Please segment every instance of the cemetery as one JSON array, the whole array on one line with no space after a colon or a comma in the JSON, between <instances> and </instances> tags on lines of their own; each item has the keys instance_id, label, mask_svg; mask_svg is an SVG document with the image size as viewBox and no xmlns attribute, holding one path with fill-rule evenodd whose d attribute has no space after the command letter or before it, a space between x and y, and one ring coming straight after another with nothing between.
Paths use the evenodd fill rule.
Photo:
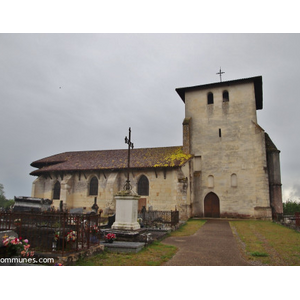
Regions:
<instances>
[{"instance_id":1,"label":"cemetery","mask_svg":"<svg viewBox=\"0 0 300 300\"><path fill-rule=\"evenodd\" d=\"M133 211L135 219L131 222L135 224L135 228L128 227L129 222L125 222L128 225L123 228L124 222L116 223L116 221L120 221L115 214L104 216L102 210L96 211L91 209L79 208L68 211L54 209L50 205L51 201L47 199L43 199L24 197L15 197L15 207L10 211L0 211L0 257L10 257L3 242L11 237L21 242L22 239L27 241L31 251L36 258L43 257L54 257L56 262L66 265L71 264L80 258L86 257L102 251L106 248L110 251L123 252L130 252L137 253L146 245L154 240L160 239L172 229L175 229L179 222L179 211ZM122 217L128 218L129 213ZM114 223L118 225L114 229ZM20 252L15 254L20 256Z\"/></svg>"},{"instance_id":2,"label":"cemetery","mask_svg":"<svg viewBox=\"0 0 300 300\"><path fill-rule=\"evenodd\" d=\"M138 215L138 204L140 196L132 190L129 177L130 167L130 151L133 146L130 135L132 130L129 127L129 140L126 136L125 141L128 145L128 168L126 185L114 196L116 203L116 210L110 215L102 216L103 210L98 207L96 200L92 208L79 207L68 210L63 206L63 201L60 201L60 207L56 208L52 205L54 200L34 197L15 197L15 204L12 211L0 211L0 232L1 238L0 253L1 257L11 255L8 250L14 250L14 255L27 255L31 247L30 256L49 256L56 257L58 263L71 264L79 259L93 254L106 248L110 251L136 253L153 240L162 238L166 233L179 224L179 211L146 211L145 205Z\"/></svg>"}]
</instances>

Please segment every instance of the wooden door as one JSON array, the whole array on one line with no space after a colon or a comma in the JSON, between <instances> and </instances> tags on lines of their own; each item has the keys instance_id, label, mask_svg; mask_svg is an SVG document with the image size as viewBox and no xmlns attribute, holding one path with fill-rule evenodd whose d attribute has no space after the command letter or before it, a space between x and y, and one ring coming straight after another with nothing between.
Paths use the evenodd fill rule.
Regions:
<instances>
[{"instance_id":1,"label":"wooden door","mask_svg":"<svg viewBox=\"0 0 300 300\"><path fill-rule=\"evenodd\" d=\"M212 193L207 194L204 200L204 213L205 217L209 217L218 218L220 217L220 210L219 199L217 195L211 192Z\"/></svg>"},{"instance_id":2,"label":"wooden door","mask_svg":"<svg viewBox=\"0 0 300 300\"><path fill-rule=\"evenodd\" d=\"M138 210L140 213L142 209L144 206L146 210L146 201L147 203L146 198L140 198L138 201Z\"/></svg>"}]
</instances>

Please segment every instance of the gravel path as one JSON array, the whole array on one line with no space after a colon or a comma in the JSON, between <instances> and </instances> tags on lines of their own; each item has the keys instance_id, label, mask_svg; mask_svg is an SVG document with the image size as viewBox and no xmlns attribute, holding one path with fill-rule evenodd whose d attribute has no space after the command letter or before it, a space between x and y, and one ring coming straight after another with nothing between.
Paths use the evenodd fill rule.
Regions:
<instances>
[{"instance_id":1,"label":"gravel path","mask_svg":"<svg viewBox=\"0 0 300 300\"><path fill-rule=\"evenodd\" d=\"M169 245L173 245L179 248L178 252L174 256L174 257L163 265L168 266L250 266L250 264L241 257L239 249L230 227L229 222L225 220L211 219L206 222L194 235L185 237L168 237L162 242Z\"/></svg>"}]
</instances>

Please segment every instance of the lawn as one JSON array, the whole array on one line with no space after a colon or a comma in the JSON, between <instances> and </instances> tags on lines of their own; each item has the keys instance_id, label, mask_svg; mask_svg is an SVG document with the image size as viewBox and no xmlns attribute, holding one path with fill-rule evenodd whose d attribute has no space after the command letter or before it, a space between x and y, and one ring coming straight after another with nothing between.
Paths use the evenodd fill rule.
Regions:
<instances>
[{"instance_id":1,"label":"lawn","mask_svg":"<svg viewBox=\"0 0 300 300\"><path fill-rule=\"evenodd\" d=\"M256 265L287 266L300 266L300 233L296 231L270 221L248 220L238 220L236 221L230 221L230 225L235 236L240 246L242 257ZM146 247L138 253L134 254L104 252L94 256L78 261L76 265L83 266L160 266L175 255L177 248L173 246L163 244L160 242L155 242ZM177 230L172 232L169 236L184 236L193 235L205 222L205 220L190 219Z\"/></svg>"},{"instance_id":2,"label":"lawn","mask_svg":"<svg viewBox=\"0 0 300 300\"><path fill-rule=\"evenodd\" d=\"M144 248L138 253L114 253L105 251L97 255L78 261L76 265L81 266L159 266L170 259L174 256L177 250L176 246L166 245L156 241ZM177 230L170 233L170 236L186 236L194 234L205 222L204 220L200 220L190 219L183 225Z\"/></svg>"},{"instance_id":3,"label":"lawn","mask_svg":"<svg viewBox=\"0 0 300 300\"><path fill-rule=\"evenodd\" d=\"M239 242L244 258L250 261L256 261L258 264L276 266L300 266L300 233L279 224L269 221L247 220L242 221L230 221L230 223L232 230Z\"/></svg>"}]
</instances>

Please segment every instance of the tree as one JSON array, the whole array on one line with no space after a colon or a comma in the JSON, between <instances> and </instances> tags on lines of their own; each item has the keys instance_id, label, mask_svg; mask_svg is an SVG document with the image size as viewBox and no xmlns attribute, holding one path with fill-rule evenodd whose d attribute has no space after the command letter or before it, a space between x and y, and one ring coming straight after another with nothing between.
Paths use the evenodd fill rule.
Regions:
<instances>
[{"instance_id":1,"label":"tree","mask_svg":"<svg viewBox=\"0 0 300 300\"><path fill-rule=\"evenodd\" d=\"M3 184L0 183L0 207L5 208L3 209L7 209L14 204L14 200L7 200L5 196L4 188Z\"/></svg>"},{"instance_id":2,"label":"tree","mask_svg":"<svg viewBox=\"0 0 300 300\"><path fill-rule=\"evenodd\" d=\"M4 192L4 188L3 184L0 183L0 201L2 201L6 200Z\"/></svg>"},{"instance_id":3,"label":"tree","mask_svg":"<svg viewBox=\"0 0 300 300\"><path fill-rule=\"evenodd\" d=\"M283 210L284 214L288 215L292 215L296 212L300 212L300 203L295 201L289 200L286 201L288 202L283 203Z\"/></svg>"}]
</instances>

